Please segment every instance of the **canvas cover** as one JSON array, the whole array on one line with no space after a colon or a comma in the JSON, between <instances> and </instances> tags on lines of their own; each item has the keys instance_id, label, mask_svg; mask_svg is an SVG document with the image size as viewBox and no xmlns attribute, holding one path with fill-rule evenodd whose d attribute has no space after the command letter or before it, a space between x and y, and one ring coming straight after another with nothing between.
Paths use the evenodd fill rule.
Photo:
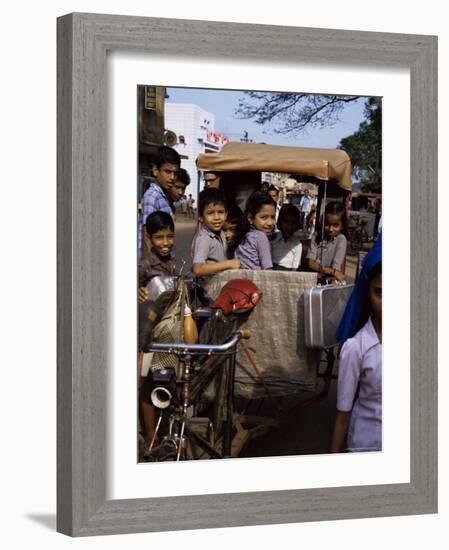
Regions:
<instances>
[{"instance_id":1,"label":"canvas cover","mask_svg":"<svg viewBox=\"0 0 449 550\"><path fill-rule=\"evenodd\" d=\"M175 342L182 342L183 322L182 324L184 307L188 299L188 292L186 284L182 282L177 288L170 302L158 324L154 327L152 335L154 341L162 343ZM147 376L150 369L168 368L173 367L178 377L182 375L178 356L170 353L163 353L152 352L143 354L141 373L142 376Z\"/></svg>"},{"instance_id":2,"label":"canvas cover","mask_svg":"<svg viewBox=\"0 0 449 550\"><path fill-rule=\"evenodd\" d=\"M351 160L344 150L280 146L275 145L229 142L217 153L210 153L200 154L197 159L197 166L199 170L224 171L242 171L279 172L312 176L324 181L334 180L342 188L348 191L352 190L351 173Z\"/></svg>"},{"instance_id":3,"label":"canvas cover","mask_svg":"<svg viewBox=\"0 0 449 550\"><path fill-rule=\"evenodd\" d=\"M215 300L224 284L231 279L244 278L252 280L262 292L262 299L239 328L250 329L252 335L250 339L243 342L267 385L272 396L292 395L302 391L314 391L316 387L316 352L305 348L304 323L304 290L317 285L317 273L294 272L263 270L228 270L210 278L207 285L207 294ZM267 393L261 380L256 373L241 344L238 348L235 387L235 395L248 399L253 399L267 397Z\"/></svg>"}]
</instances>

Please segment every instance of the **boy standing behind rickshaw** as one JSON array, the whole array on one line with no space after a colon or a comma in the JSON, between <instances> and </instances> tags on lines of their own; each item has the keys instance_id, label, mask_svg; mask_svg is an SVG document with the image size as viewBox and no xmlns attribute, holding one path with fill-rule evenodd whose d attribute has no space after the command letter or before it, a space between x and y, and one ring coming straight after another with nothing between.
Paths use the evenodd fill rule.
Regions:
<instances>
[{"instance_id":1,"label":"boy standing behind rickshaw","mask_svg":"<svg viewBox=\"0 0 449 550\"><path fill-rule=\"evenodd\" d=\"M160 211L165 212L174 217L173 211L169 201L168 192L170 187L177 181L180 168L180 158L177 152L170 147L162 146L159 150L154 162L153 169L153 173L157 181L152 184L143 195L141 203L141 213L138 232L138 248L139 258L144 257L144 228L147 217L153 212Z\"/></svg>"}]
</instances>

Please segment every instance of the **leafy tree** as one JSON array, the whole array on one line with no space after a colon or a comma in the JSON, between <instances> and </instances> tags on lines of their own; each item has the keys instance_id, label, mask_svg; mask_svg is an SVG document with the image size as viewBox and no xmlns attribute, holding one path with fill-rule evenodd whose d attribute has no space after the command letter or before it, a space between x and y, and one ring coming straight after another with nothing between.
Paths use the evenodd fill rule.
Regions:
<instances>
[{"instance_id":1,"label":"leafy tree","mask_svg":"<svg viewBox=\"0 0 449 550\"><path fill-rule=\"evenodd\" d=\"M237 117L243 119L253 119L257 124L266 125L275 133L298 135L303 133L309 128L314 127L321 128L333 126L339 120L339 116L346 105L361 98L354 96L328 95L269 92L260 92L248 91L240 101L235 113Z\"/></svg>"},{"instance_id":2,"label":"leafy tree","mask_svg":"<svg viewBox=\"0 0 449 550\"><path fill-rule=\"evenodd\" d=\"M361 123L358 130L353 134L341 140L338 147L346 151L351 158L353 169L353 175L356 183L362 191L380 192L382 184L382 143L381 139L382 131L382 114L381 99L372 97L366 100L364 113L365 117L365 121Z\"/></svg>"}]
</instances>

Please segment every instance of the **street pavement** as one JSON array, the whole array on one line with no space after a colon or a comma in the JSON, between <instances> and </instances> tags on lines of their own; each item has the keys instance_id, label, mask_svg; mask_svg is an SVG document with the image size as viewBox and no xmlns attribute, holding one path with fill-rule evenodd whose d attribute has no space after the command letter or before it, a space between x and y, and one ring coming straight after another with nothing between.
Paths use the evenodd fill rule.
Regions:
<instances>
[{"instance_id":1,"label":"street pavement","mask_svg":"<svg viewBox=\"0 0 449 550\"><path fill-rule=\"evenodd\" d=\"M178 266L183 260L186 262L183 271L184 274L191 270L192 263L191 248L192 241L195 231L197 222L196 219L189 218L177 212L175 222L176 233L175 252L175 259Z\"/></svg>"}]
</instances>

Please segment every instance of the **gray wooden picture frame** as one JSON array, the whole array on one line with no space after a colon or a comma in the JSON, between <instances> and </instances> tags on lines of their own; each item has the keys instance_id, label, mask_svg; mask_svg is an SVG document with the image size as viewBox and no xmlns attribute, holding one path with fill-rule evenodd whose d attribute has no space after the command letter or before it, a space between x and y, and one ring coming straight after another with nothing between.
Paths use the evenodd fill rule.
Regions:
<instances>
[{"instance_id":1,"label":"gray wooden picture frame","mask_svg":"<svg viewBox=\"0 0 449 550\"><path fill-rule=\"evenodd\" d=\"M57 530L75 536L222 527L432 513L437 511L437 37L429 36L286 27L75 13L58 18L58 417ZM232 59L245 58L263 61L320 62L334 64L359 64L409 68L411 75L411 401L411 483L379 485L119 500L106 500L106 410L105 395L107 364L107 266L106 89L106 54L108 50L132 50L138 52Z\"/></svg>"}]
</instances>

